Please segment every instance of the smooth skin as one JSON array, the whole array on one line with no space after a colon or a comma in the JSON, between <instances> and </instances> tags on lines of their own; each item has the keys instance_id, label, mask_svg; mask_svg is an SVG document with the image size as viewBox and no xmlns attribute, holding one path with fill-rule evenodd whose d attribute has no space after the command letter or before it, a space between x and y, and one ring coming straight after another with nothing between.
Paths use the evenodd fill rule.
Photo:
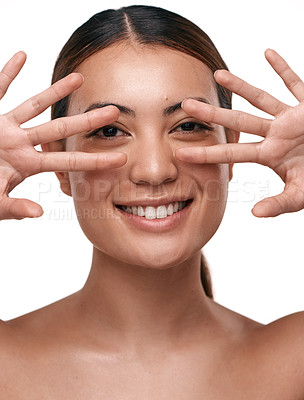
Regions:
<instances>
[{"instance_id":1,"label":"smooth skin","mask_svg":"<svg viewBox=\"0 0 304 400\"><path fill-rule=\"evenodd\" d=\"M122 182L120 196L125 198L134 193L132 187L140 188L142 197L152 187L154 196L161 187L172 195L174 187L181 187L183 192L191 186L194 199L188 218L190 222L163 234L151 249L153 235L140 231L141 241L135 244L139 232L120 219L104 219L94 223L89 217L79 222L94 246L91 274L82 290L42 309L0 324L1 400L37 399L195 399L234 400L279 399L302 400L304 396L303 374L304 370L304 313L296 313L265 326L231 311L206 297L199 281L199 249L215 232L222 216L226 193L224 189L216 204L204 196L207 183L211 180L220 182L222 188L231 179L233 162L245 162L242 149L245 145L236 143L239 130L263 133L273 149L268 154L267 162L284 177L290 174L297 177L300 186L303 156L300 110L295 120L293 109L284 105L226 72L217 72L216 79L229 87L268 112L283 107L276 117L293 129L278 131L279 136L270 141L269 130L263 128L259 118L218 108L212 75L203 64L189 56L164 48L154 49L125 47L105 50L93 56L79 67L79 73L73 74L51 88L1 117L0 164L2 186L1 219L31 217L41 214L40 206L25 199L9 199L9 191L28 176L45 171L55 171L66 194L75 195L76 208L99 206L114 212L113 201L117 199L111 184L101 197L78 200L75 190L80 179L84 178L92 189L100 177L110 182ZM21 129L20 125L41 112L55 101L73 91L68 117L35 128ZM128 133L119 145L107 144L106 150L99 138L84 138L83 133L108 124L122 128ZM137 120L122 114L113 106L84 113L87 106L101 99L100 92L103 96L117 93L115 100L136 109ZM176 127L180 121L209 121L215 126L213 134L207 133L202 140L194 135L185 139ZM26 57L20 52L5 67L0 76L0 84L3 94L24 63ZM212 105L185 99L182 109L174 116L159 118L164 106L195 95L205 97ZM117 78L128 77L118 92L109 84L113 66ZM277 214L301 208L298 200L291 196ZM295 90L295 74L284 64L285 72L278 72ZM141 145L141 152L131 152L138 144L142 144L148 129L149 151ZM282 59L273 52L272 66L281 71ZM264 160L253 157L252 145L246 152L247 162ZM201 238L187 242L191 227ZM61 143L58 139L67 137L67 151L60 151ZM279 160L275 150L283 144L287 146ZM169 255L160 247L162 242L173 247ZM116 233L123 230L131 237L124 240ZM228 145L221 124L228 125ZM40 154L33 147L40 142L44 151ZM145 266L141 253L142 246L148 256ZM215 206L218 219L208 216ZM272 215L264 207L257 215ZM138 258L143 265L131 265ZM140 75L148 68L154 73ZM204 229L211 225L210 232L205 235ZM161 260L152 259L155 252Z\"/></svg>"}]
</instances>

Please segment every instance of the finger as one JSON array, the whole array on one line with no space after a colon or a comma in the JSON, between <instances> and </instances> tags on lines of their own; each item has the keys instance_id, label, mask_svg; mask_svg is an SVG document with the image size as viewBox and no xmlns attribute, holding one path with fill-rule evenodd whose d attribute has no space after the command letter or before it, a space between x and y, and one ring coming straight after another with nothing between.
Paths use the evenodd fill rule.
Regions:
<instances>
[{"instance_id":1,"label":"finger","mask_svg":"<svg viewBox=\"0 0 304 400\"><path fill-rule=\"evenodd\" d=\"M0 220L11 219L17 219L19 220L27 217L32 218L38 217L43 214L43 210L40 205L34 202L27 199L22 199L10 198L6 196L0 199Z\"/></svg>"},{"instance_id":2,"label":"finger","mask_svg":"<svg viewBox=\"0 0 304 400\"><path fill-rule=\"evenodd\" d=\"M36 152L40 155L38 172L62 171L78 171L101 170L120 167L126 163L126 155L123 153L97 153L75 152Z\"/></svg>"},{"instance_id":3,"label":"finger","mask_svg":"<svg viewBox=\"0 0 304 400\"><path fill-rule=\"evenodd\" d=\"M208 163L231 163L252 162L256 162L260 163L259 150L259 143L231 143L227 144L221 144L209 146L199 147L187 147L178 149L174 152L177 159L191 163L199 164Z\"/></svg>"},{"instance_id":4,"label":"finger","mask_svg":"<svg viewBox=\"0 0 304 400\"><path fill-rule=\"evenodd\" d=\"M39 94L27 100L23 103L5 115L9 118L12 119L20 125L25 122L35 117L40 114L53 104L68 95L81 86L83 82L83 78L81 74L77 73L72 73L64 78L58 81L52 85L47 89Z\"/></svg>"},{"instance_id":5,"label":"finger","mask_svg":"<svg viewBox=\"0 0 304 400\"><path fill-rule=\"evenodd\" d=\"M24 52L20 51L20 52L16 53L5 65L4 67L0 73L0 99L2 99L13 80L14 80L22 68L26 60L26 55Z\"/></svg>"},{"instance_id":6,"label":"finger","mask_svg":"<svg viewBox=\"0 0 304 400\"><path fill-rule=\"evenodd\" d=\"M237 77L226 70L220 70L215 72L215 78L218 83L234 93L241 96L249 102L254 106L263 111L271 115L276 116L290 107L269 94L268 93L249 84L243 80Z\"/></svg>"},{"instance_id":7,"label":"finger","mask_svg":"<svg viewBox=\"0 0 304 400\"><path fill-rule=\"evenodd\" d=\"M118 109L113 106L107 106L107 107L90 111L86 113L78 115L60 118L51 121L36 127L26 129L30 141L33 146L40 144L65 138L77 134L86 132L112 123L118 119L119 113Z\"/></svg>"},{"instance_id":8,"label":"finger","mask_svg":"<svg viewBox=\"0 0 304 400\"><path fill-rule=\"evenodd\" d=\"M193 99L188 99L183 102L182 107L186 113L190 115L206 122L212 122L226 127L239 132L245 132L264 137L269 129L271 120L261 118L240 111L236 111L222 108L200 102Z\"/></svg>"},{"instance_id":9,"label":"finger","mask_svg":"<svg viewBox=\"0 0 304 400\"><path fill-rule=\"evenodd\" d=\"M289 90L300 102L304 100L304 83L299 77L290 67L287 63L278 53L271 49L267 49L265 53L265 57L272 67L276 72L282 79L286 86Z\"/></svg>"},{"instance_id":10,"label":"finger","mask_svg":"<svg viewBox=\"0 0 304 400\"><path fill-rule=\"evenodd\" d=\"M295 212L300 210L304 208L304 191L302 188L292 184L288 184L290 185L286 185L283 192L275 196L270 197L262 200L255 205L252 210L253 215L260 217L274 217L284 213Z\"/></svg>"}]
</instances>

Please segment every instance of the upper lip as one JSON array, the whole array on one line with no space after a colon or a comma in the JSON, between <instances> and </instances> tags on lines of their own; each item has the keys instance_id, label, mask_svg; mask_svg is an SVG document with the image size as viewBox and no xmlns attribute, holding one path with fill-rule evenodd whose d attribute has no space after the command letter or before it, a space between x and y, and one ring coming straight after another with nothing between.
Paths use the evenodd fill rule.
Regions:
<instances>
[{"instance_id":1,"label":"upper lip","mask_svg":"<svg viewBox=\"0 0 304 400\"><path fill-rule=\"evenodd\" d=\"M114 203L115 205L124 206L131 206L129 207L136 206L149 206L156 207L162 205L168 205L177 201L183 201L192 200L192 198L184 198L178 197L169 199L168 196L167 198L149 199L146 198L141 200L128 201L123 203Z\"/></svg>"}]
</instances>

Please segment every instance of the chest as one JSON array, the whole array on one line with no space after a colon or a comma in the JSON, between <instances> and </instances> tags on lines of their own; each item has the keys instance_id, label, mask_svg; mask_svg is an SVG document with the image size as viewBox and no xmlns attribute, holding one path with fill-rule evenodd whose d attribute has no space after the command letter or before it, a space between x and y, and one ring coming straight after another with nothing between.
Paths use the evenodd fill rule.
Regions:
<instances>
[{"instance_id":1,"label":"chest","mask_svg":"<svg viewBox=\"0 0 304 400\"><path fill-rule=\"evenodd\" d=\"M122 400L166 400L170 399L183 400L245 400L270 400L288 399L293 400L304 400L296 395L291 397L290 386L282 384L273 373L265 376L265 371L261 368L237 358L230 361L223 357L222 364L217 356L213 358L208 355L193 355L189 357L176 358L172 357L157 361L147 359L139 361L117 358L95 356L91 354L86 357L74 354L72 358L48 358L38 360L26 361L22 360L15 364L14 372L6 375L6 379L1 382L1 391L0 400L23 400L26 392L26 398L33 400ZM285 386L290 388L285 394Z\"/></svg>"}]
</instances>

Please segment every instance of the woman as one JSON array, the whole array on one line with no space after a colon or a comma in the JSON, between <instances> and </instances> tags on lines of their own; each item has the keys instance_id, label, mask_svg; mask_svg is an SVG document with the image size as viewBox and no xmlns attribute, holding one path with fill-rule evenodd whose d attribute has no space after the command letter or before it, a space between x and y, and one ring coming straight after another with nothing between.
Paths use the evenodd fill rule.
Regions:
<instances>
[{"instance_id":1,"label":"woman","mask_svg":"<svg viewBox=\"0 0 304 400\"><path fill-rule=\"evenodd\" d=\"M36 398L69 399L168 398L185 399L303 399L304 346L302 341L303 313L298 313L264 325L226 309L212 300L212 291L203 269L203 288L200 280L201 249L215 233L223 216L227 195L227 185L232 176L232 165L236 162L256 162L270 167L287 183L282 194L258 203L253 210L255 216L273 216L303 208L303 118L304 84L277 53L268 49L266 57L300 103L292 108L231 74L211 41L199 28L178 15L155 7L133 6L97 14L75 32L62 50L54 69L53 86L0 117L1 194L0 219L35 217L42 215L41 206L28 200L8 198L9 192L28 176L45 171L55 171L63 192L73 197L80 225L93 246L92 268L87 282L80 291L44 308L1 324L2 396L7 399ZM276 118L268 120L231 110L231 90ZM17 53L2 70L0 85L2 96L25 62L25 53ZM39 114L53 103L53 121L33 128L21 129L20 125ZM259 143L237 144L240 130L265 138ZM42 144L42 154L33 149L36 144Z\"/></svg>"}]
</instances>

